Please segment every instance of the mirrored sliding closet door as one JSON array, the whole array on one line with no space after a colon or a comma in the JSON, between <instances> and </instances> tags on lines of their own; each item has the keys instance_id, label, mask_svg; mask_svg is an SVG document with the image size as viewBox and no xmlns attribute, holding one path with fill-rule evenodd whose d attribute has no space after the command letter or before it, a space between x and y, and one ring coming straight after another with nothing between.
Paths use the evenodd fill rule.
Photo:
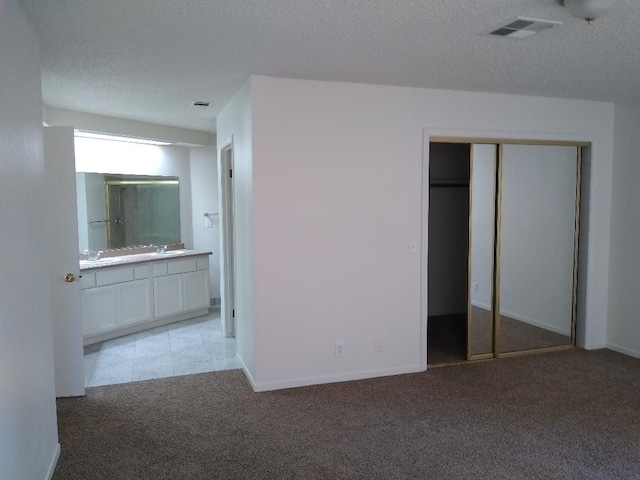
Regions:
<instances>
[{"instance_id":1,"label":"mirrored sliding closet door","mask_svg":"<svg viewBox=\"0 0 640 480\"><path fill-rule=\"evenodd\" d=\"M471 161L469 237L469 277L468 340L468 359L492 358L494 352L493 305L494 238L495 234L496 178L496 163L497 145L479 145L472 145L471 154Z\"/></svg>"},{"instance_id":2,"label":"mirrored sliding closet door","mask_svg":"<svg viewBox=\"0 0 640 480\"><path fill-rule=\"evenodd\" d=\"M499 312L498 324L499 352L503 354L572 345L574 316L577 238L577 215L579 168L578 147L547 145L502 145L499 170L500 185L498 258Z\"/></svg>"},{"instance_id":3,"label":"mirrored sliding closet door","mask_svg":"<svg viewBox=\"0 0 640 480\"><path fill-rule=\"evenodd\" d=\"M581 155L582 144L490 139L445 139L430 140L429 275L428 363L433 364L469 360L478 360L535 352L569 348L575 344L575 334Z\"/></svg>"}]
</instances>

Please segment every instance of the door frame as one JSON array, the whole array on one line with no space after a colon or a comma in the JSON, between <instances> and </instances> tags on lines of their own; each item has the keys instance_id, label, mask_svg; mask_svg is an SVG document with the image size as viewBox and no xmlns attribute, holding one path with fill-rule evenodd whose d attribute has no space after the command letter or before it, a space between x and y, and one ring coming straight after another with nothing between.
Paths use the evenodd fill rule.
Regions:
<instances>
[{"instance_id":1,"label":"door frame","mask_svg":"<svg viewBox=\"0 0 640 480\"><path fill-rule=\"evenodd\" d=\"M426 253L422 255L421 276L421 325L420 352L421 366L425 371L428 367L427 345L428 341L427 335L428 321L428 279L429 239L428 233L430 176L429 169L429 146L431 142L447 143L494 144L498 145L506 144L575 146L578 150L579 167L577 171L581 172L585 151L590 156L594 143L594 138L575 135L561 135L546 133L473 130L432 128L427 127L423 129L422 168L422 251ZM586 256L581 256L577 250L577 244L579 236L582 231L578 214L575 232L576 251L574 251L574 281L573 290L572 341L573 345L580 345L577 332L581 328L586 328L579 323L586 320L584 315L576 311L581 301L581 293L586 291L586 285L581 288L577 280L578 270L586 271ZM577 209L588 201L584 190L589 191L589 185L584 185L584 178L578 175L577 187L579 192L576 202ZM516 354L538 353L554 349L543 349L521 352ZM503 354L499 357L513 356L509 354Z\"/></svg>"},{"instance_id":2,"label":"door frame","mask_svg":"<svg viewBox=\"0 0 640 480\"><path fill-rule=\"evenodd\" d=\"M235 236L234 183L233 173L234 159L233 135L227 142L223 143L219 151L219 162L220 222L220 237L221 313L223 325L223 333L225 337L234 337L236 333L235 313L236 307L236 283L235 264L236 240Z\"/></svg>"}]
</instances>

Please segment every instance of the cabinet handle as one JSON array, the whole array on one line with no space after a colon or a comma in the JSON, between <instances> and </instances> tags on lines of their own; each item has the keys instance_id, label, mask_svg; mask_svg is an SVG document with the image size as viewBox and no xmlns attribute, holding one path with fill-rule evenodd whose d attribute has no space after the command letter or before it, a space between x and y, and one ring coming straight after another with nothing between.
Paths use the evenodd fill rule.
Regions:
<instances>
[{"instance_id":1,"label":"cabinet handle","mask_svg":"<svg viewBox=\"0 0 640 480\"><path fill-rule=\"evenodd\" d=\"M72 273L68 273L63 277L65 282L70 282L68 283L75 281L76 278L74 274Z\"/></svg>"}]
</instances>

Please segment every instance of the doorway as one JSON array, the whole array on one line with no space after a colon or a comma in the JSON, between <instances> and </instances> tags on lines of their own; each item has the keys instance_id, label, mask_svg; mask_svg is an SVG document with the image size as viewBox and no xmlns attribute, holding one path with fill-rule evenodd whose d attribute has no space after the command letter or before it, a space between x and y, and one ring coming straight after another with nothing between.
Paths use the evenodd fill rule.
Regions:
<instances>
[{"instance_id":1,"label":"doorway","mask_svg":"<svg viewBox=\"0 0 640 480\"><path fill-rule=\"evenodd\" d=\"M575 344L581 156L581 144L566 142L519 142L446 139L429 143L429 231L427 363L431 365L501 357L570 348Z\"/></svg>"},{"instance_id":2,"label":"doorway","mask_svg":"<svg viewBox=\"0 0 640 480\"><path fill-rule=\"evenodd\" d=\"M222 279L221 312L223 324L223 333L225 337L235 337L236 331L236 289L235 244L236 239L235 230L235 213L233 163L234 159L233 152L233 138L220 149L220 166L219 170L220 182L221 232L221 273Z\"/></svg>"}]
</instances>

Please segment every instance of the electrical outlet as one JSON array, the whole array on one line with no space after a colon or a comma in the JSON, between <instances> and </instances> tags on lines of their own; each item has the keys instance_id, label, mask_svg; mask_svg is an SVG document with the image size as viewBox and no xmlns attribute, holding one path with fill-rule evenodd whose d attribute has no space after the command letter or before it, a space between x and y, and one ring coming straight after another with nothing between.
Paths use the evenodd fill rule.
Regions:
<instances>
[{"instance_id":1,"label":"electrical outlet","mask_svg":"<svg viewBox=\"0 0 640 480\"><path fill-rule=\"evenodd\" d=\"M344 342L339 341L335 343L335 357L342 357L344 353Z\"/></svg>"},{"instance_id":2,"label":"electrical outlet","mask_svg":"<svg viewBox=\"0 0 640 480\"><path fill-rule=\"evenodd\" d=\"M383 353L384 349L384 344L382 339L376 339L375 342L375 352L378 353Z\"/></svg>"},{"instance_id":3,"label":"electrical outlet","mask_svg":"<svg viewBox=\"0 0 640 480\"><path fill-rule=\"evenodd\" d=\"M474 293L478 293L479 286L478 282L473 282L472 287L473 294Z\"/></svg>"}]
</instances>

